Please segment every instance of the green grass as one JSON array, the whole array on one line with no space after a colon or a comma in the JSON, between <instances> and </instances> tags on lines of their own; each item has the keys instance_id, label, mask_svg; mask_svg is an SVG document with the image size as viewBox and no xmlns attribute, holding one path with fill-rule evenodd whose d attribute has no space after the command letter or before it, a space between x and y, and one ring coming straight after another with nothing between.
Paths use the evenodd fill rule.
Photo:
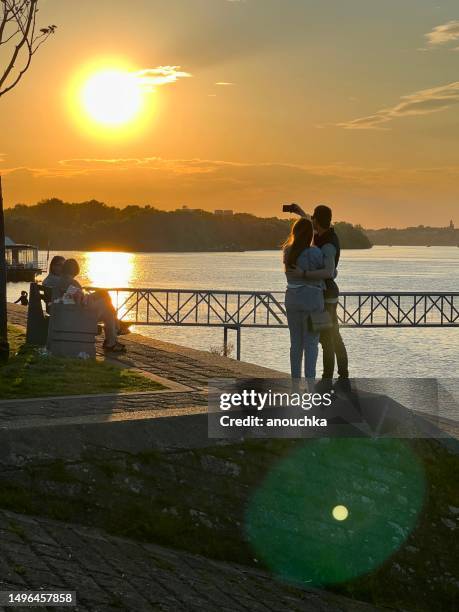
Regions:
<instances>
[{"instance_id":1,"label":"green grass","mask_svg":"<svg viewBox=\"0 0 459 612\"><path fill-rule=\"evenodd\" d=\"M164 388L163 386L133 370L120 368L106 362L53 357L40 355L39 349L25 345L25 334L22 328L11 325L8 328L11 356L7 364L0 365L0 399L18 399L23 398L127 392L152 391Z\"/></svg>"}]
</instances>

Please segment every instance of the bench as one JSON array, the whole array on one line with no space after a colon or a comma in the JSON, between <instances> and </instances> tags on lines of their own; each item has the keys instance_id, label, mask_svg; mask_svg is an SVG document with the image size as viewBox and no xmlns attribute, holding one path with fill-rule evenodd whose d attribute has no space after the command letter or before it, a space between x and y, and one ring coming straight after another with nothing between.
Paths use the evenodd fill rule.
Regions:
<instances>
[{"instance_id":1,"label":"bench","mask_svg":"<svg viewBox=\"0 0 459 612\"><path fill-rule=\"evenodd\" d=\"M51 314L48 333L47 348L53 356L95 358L96 356L95 341L98 333L98 326L97 317L94 310L77 304L71 304L53 303L51 307Z\"/></svg>"},{"instance_id":2,"label":"bench","mask_svg":"<svg viewBox=\"0 0 459 612\"><path fill-rule=\"evenodd\" d=\"M31 282L29 293L29 302L27 320L26 342L31 345L46 347L52 354L58 356L77 357L82 354L95 358L95 337L100 331L95 314L90 310L81 306L73 304L67 304L53 303L53 289Z\"/></svg>"}]
</instances>

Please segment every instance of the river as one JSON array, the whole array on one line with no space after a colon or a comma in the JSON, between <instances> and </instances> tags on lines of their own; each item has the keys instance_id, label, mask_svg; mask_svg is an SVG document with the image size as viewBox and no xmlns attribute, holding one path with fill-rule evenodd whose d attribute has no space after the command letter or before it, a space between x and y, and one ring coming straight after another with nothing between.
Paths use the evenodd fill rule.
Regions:
<instances>
[{"instance_id":1,"label":"river","mask_svg":"<svg viewBox=\"0 0 459 612\"><path fill-rule=\"evenodd\" d=\"M149 287L211 289L282 290L286 287L278 251L237 253L139 253L63 252L65 257L74 257L80 262L82 284L109 287ZM357 377L457 377L459 357L459 329L444 328L420 329L354 329L342 331L349 352L351 375ZM343 291L459 291L459 247L393 247L377 246L370 250L344 250L340 264L339 283ZM251 362L285 371L289 370L288 355L288 330L247 329L242 331L242 359ZM168 328L142 327L137 331L150 336L204 350L222 345L222 330L205 328ZM26 285L9 283L8 299L13 302Z\"/></svg>"}]
</instances>

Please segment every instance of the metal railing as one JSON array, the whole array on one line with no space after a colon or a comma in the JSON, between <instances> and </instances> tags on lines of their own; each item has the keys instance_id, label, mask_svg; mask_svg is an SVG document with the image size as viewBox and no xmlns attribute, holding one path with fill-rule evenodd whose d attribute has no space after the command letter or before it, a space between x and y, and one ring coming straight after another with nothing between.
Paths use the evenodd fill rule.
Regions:
<instances>
[{"instance_id":1,"label":"metal railing","mask_svg":"<svg viewBox=\"0 0 459 612\"><path fill-rule=\"evenodd\" d=\"M6 265L8 270L35 270L40 272L47 271L48 263L46 259L41 257L37 260L25 262L14 262L6 260Z\"/></svg>"},{"instance_id":2,"label":"metal railing","mask_svg":"<svg viewBox=\"0 0 459 612\"><path fill-rule=\"evenodd\" d=\"M240 333L242 328L286 328L287 323L283 292L269 291L237 291L147 288L108 288L120 319L136 325L167 326L192 326L223 327L226 347L228 329L237 330L237 352L240 357ZM337 313L342 327L366 328L459 327L459 293L437 292L345 292L340 295Z\"/></svg>"}]
</instances>

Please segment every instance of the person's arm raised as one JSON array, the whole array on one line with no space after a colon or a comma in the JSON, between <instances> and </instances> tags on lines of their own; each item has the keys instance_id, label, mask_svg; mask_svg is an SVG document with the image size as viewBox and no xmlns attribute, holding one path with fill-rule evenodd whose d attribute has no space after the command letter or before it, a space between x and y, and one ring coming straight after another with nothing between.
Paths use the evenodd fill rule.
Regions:
<instances>
[{"instance_id":1,"label":"person's arm raised","mask_svg":"<svg viewBox=\"0 0 459 612\"><path fill-rule=\"evenodd\" d=\"M310 219L310 215L305 212L302 208L302 207L295 203L291 203L291 212L300 216L301 217L305 218Z\"/></svg>"}]
</instances>

